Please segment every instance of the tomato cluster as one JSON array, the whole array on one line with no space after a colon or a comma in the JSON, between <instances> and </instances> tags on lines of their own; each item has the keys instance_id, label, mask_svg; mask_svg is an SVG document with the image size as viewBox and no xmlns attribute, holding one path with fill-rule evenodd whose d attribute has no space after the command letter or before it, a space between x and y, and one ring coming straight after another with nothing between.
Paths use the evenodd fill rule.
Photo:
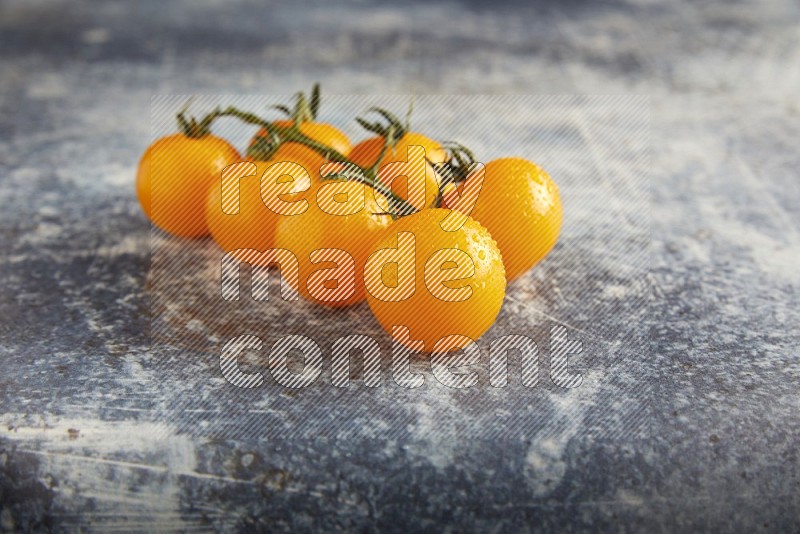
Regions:
<instances>
[{"instance_id":1,"label":"tomato cluster","mask_svg":"<svg viewBox=\"0 0 800 534\"><path fill-rule=\"evenodd\" d=\"M507 283L523 274L544 258L557 242L563 216L558 189L547 173L533 162L513 156L479 164L467 148L454 142L442 144L414 131L384 109L372 109L382 118L378 121L356 120L374 135L352 146L347 136L333 125L318 121L319 89L316 85L309 98L299 92L294 108L276 106L290 117L272 122L235 108L217 109L200 121L177 114L181 132L155 141L143 154L137 176L137 193L145 213L158 228L178 237L197 238L210 235L223 251L252 262L254 251L276 250L296 257L299 276L287 277L301 296L323 305L342 308L366 300L379 323L391 334L394 326L405 326L410 336L396 341L427 352L438 342L452 351L481 336L492 325L501 307ZM225 140L209 132L214 119L229 115L260 128L249 144L244 158Z\"/></svg>"}]
</instances>

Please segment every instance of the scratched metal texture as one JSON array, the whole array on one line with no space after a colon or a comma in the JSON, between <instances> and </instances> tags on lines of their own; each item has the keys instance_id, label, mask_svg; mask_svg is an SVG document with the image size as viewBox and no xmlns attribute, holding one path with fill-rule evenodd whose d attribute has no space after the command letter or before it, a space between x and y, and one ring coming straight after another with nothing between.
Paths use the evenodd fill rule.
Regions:
<instances>
[{"instance_id":1,"label":"scratched metal texture","mask_svg":"<svg viewBox=\"0 0 800 534\"><path fill-rule=\"evenodd\" d=\"M11 530L419 530L449 527L455 531L606 530L800 530L799 382L800 155L800 8L792 1L657 3L641 0L528 4L516 1L295 6L230 3L0 2L0 348L2 355L0 450L0 528ZM151 314L152 252L159 243L141 212L132 189L137 160L152 136L152 94L289 94L320 79L329 94L399 95L417 94L620 95L616 97L507 97L530 106L519 114L500 108L494 134L475 138L490 154L511 120L561 186L567 202L564 237L550 258L511 288L492 338L501 332L527 333L546 350L549 325L564 324L585 350L572 362L585 378L579 389L554 388L543 365L538 388L522 388L512 365L508 389L446 390L427 373L425 388L408 391L389 382L370 392L357 379L344 391L331 387L328 372L311 388L291 392L273 385L241 391L223 381L214 360L217 348L150 341L159 316ZM328 346L342 329L377 332L362 306L334 319L309 307L291 312L321 329L314 339ZM498 97L487 96L477 111L456 105L441 120L467 137ZM208 323L180 323L177 338L209 341ZM213 250L201 243L194 252L199 258Z\"/></svg>"}]
</instances>

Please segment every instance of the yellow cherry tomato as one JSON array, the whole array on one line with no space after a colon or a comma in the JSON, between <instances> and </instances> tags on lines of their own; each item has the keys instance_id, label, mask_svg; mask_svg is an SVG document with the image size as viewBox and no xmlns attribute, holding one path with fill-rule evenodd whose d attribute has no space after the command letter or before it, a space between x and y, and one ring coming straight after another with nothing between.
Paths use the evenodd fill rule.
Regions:
<instances>
[{"instance_id":1,"label":"yellow cherry tomato","mask_svg":"<svg viewBox=\"0 0 800 534\"><path fill-rule=\"evenodd\" d=\"M335 150L346 157L351 152L351 145L347 136L337 128L327 123L315 122L301 122L299 128L301 133L313 140ZM315 163L319 160L324 162L324 157L312 149L300 143L288 141L281 145L276 153L272 155L271 159L280 161L278 154L285 156L296 156L305 160L310 157L310 163ZM261 128L250 142L251 147L259 137L267 137L269 134L265 128ZM295 123L291 120L280 120L272 122L277 126L285 128L290 127Z\"/></svg>"},{"instance_id":2,"label":"yellow cherry tomato","mask_svg":"<svg viewBox=\"0 0 800 534\"><path fill-rule=\"evenodd\" d=\"M378 171L377 180L387 187L398 197L410 203L417 211L434 205L439 193L440 177L430 164L424 161L422 166L416 166L406 167L404 161L400 162L388 162ZM424 194L411 195L408 181L413 179L413 183L424 184Z\"/></svg>"},{"instance_id":3,"label":"yellow cherry tomato","mask_svg":"<svg viewBox=\"0 0 800 534\"><path fill-rule=\"evenodd\" d=\"M277 226L275 237L275 247L288 250L295 254L299 262L299 287L295 288L303 297L327 306L338 307L347 306L361 302L364 298L363 269L370 245L391 222L391 217L384 212L389 201L370 187L354 181L327 180L310 188L306 197L309 202L308 210L298 215L283 216Z\"/></svg>"},{"instance_id":4,"label":"yellow cherry tomato","mask_svg":"<svg viewBox=\"0 0 800 534\"><path fill-rule=\"evenodd\" d=\"M562 223L562 206L557 186L546 172L536 164L521 158L501 158L485 164L485 178L479 197L470 215L488 229L502 253L507 277L509 281L517 278L544 258L554 246L558 238Z\"/></svg>"},{"instance_id":5,"label":"yellow cherry tomato","mask_svg":"<svg viewBox=\"0 0 800 534\"><path fill-rule=\"evenodd\" d=\"M393 149L387 151L381 162L383 164L388 162L406 159L408 146L422 146L425 151L425 158L433 164L441 163L447 160L447 155L441 144L419 133L407 132L398 140ZM385 143L385 137L377 136L362 141L353 147L348 157L352 161L362 167L369 168L376 164Z\"/></svg>"},{"instance_id":6,"label":"yellow cherry tomato","mask_svg":"<svg viewBox=\"0 0 800 534\"><path fill-rule=\"evenodd\" d=\"M302 144L289 142L283 143L271 157L271 161L288 162L293 162L297 163L307 170L310 175L318 175L320 167L326 162L326 158L314 150Z\"/></svg>"},{"instance_id":7,"label":"yellow cherry tomato","mask_svg":"<svg viewBox=\"0 0 800 534\"><path fill-rule=\"evenodd\" d=\"M327 123L312 121L305 121L300 123L299 129L301 133L315 141L327 146L346 156L351 152L351 144L347 135L333 125ZM291 120L279 120L274 122L275 126L286 127L290 127L295 123Z\"/></svg>"},{"instance_id":8,"label":"yellow cherry tomato","mask_svg":"<svg viewBox=\"0 0 800 534\"><path fill-rule=\"evenodd\" d=\"M506 281L502 257L488 230L469 217L460 228L450 232L444 230L440 224L451 212L445 209L427 209L395 221L372 246L366 274L367 300L378 322L391 335L395 327L407 327L410 335L410 339L396 338L398 342L414 347L408 341L423 340L425 351L432 352L438 340L448 336L464 336L449 349L463 347L468 340L477 340L492 326L501 308L505 293ZM414 256L408 256L413 237ZM382 265L381 255L385 255L386 263Z\"/></svg>"},{"instance_id":9,"label":"yellow cherry tomato","mask_svg":"<svg viewBox=\"0 0 800 534\"><path fill-rule=\"evenodd\" d=\"M378 136L365 140L353 147L348 159L363 168L370 169L378 163L378 180L391 189L394 194L407 201L418 210L432 206L438 197L441 178L429 163L439 163L446 160L446 153L438 142L432 140L421 134L410 132L403 135L397 142L393 149L388 149L379 163L378 159L385 145L385 137ZM409 162L408 148L412 146L421 146L425 151L424 171L421 167L413 166L410 178L425 183L424 200L409 199L408 175L400 169L396 168L397 162Z\"/></svg>"},{"instance_id":10,"label":"yellow cherry tomato","mask_svg":"<svg viewBox=\"0 0 800 534\"><path fill-rule=\"evenodd\" d=\"M280 195L281 199L288 202L300 200L306 197L305 193L310 189L312 185L319 182L314 173L293 172L294 176L280 173L292 170L281 164L281 162L271 161L252 161L257 170L255 174L238 179L238 205L235 204L236 191L226 190L224 204L222 183L219 179L209 188L206 214L209 230L215 242L226 252L238 249L251 249L262 251L273 248L277 224L284 216L268 207L262 197L262 177L268 182L286 185L288 191ZM270 184L265 182L264 188L266 191Z\"/></svg>"},{"instance_id":11,"label":"yellow cherry tomato","mask_svg":"<svg viewBox=\"0 0 800 534\"><path fill-rule=\"evenodd\" d=\"M179 133L159 139L147 148L139 164L136 183L137 195L145 213L156 226L174 235L184 237L200 237L209 234L204 211L210 183L219 179L222 168L241 159L240 155L227 141L210 134L195 138Z\"/></svg>"}]
</instances>

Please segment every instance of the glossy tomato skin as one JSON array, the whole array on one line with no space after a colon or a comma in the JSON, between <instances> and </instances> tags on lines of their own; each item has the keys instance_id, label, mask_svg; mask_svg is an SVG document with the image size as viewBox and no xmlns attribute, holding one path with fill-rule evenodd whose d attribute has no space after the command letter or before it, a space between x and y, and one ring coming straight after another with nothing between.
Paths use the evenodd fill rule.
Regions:
<instances>
[{"instance_id":1,"label":"glossy tomato skin","mask_svg":"<svg viewBox=\"0 0 800 534\"><path fill-rule=\"evenodd\" d=\"M442 228L441 223L451 211L437 208L425 210L396 220L371 247L371 255L383 249L398 247L398 235L407 232L413 234L415 239L414 277L415 289L410 298L392 303L369 292L366 299L380 325L391 335L394 326L406 326L409 330L411 340L423 340L425 351L432 352L437 341L446 336L459 335L476 341L492 326L501 308L505 294L506 282L502 257L498 248L486 229L470 217L458 230L448 232ZM456 248L470 258L474 266L474 275L448 283L448 287L470 286L472 295L463 300L443 299L430 291L426 282L426 264L437 252ZM386 285L398 286L397 267L385 269L381 275Z\"/></svg>"},{"instance_id":2,"label":"glossy tomato skin","mask_svg":"<svg viewBox=\"0 0 800 534\"><path fill-rule=\"evenodd\" d=\"M256 166L257 170L255 175L243 177L239 181L239 212L231 215L223 210L221 182L217 181L210 186L206 208L206 216L211 236L223 251L228 252L239 249L254 249L262 252L274 247L276 227L283 216L268 208L261 197L261 179L267 169L274 168L276 161L252 161ZM315 175L299 173L292 183L291 193L280 197L287 202L304 199L311 186L319 182Z\"/></svg>"},{"instance_id":3,"label":"glossy tomato skin","mask_svg":"<svg viewBox=\"0 0 800 534\"><path fill-rule=\"evenodd\" d=\"M416 210L421 210L433 206L438 197L441 178L431 165L425 161L422 174L413 171L412 176L408 176L402 171L398 174L393 167L394 162L387 162L379 171L377 175L378 181L391 190L398 197L409 202ZM410 198L408 179L419 180L425 184L424 198L414 199ZM412 167L416 170L420 167Z\"/></svg>"},{"instance_id":4,"label":"glossy tomato skin","mask_svg":"<svg viewBox=\"0 0 800 534\"><path fill-rule=\"evenodd\" d=\"M140 160L136 182L137 195L144 212L155 225L168 233L182 237L201 237L208 234L205 212L208 189L211 183L220 178L221 171L227 166L240 160L241 156L227 141L210 134L197 138L191 138L179 133L159 139L149 146Z\"/></svg>"},{"instance_id":5,"label":"glossy tomato skin","mask_svg":"<svg viewBox=\"0 0 800 534\"><path fill-rule=\"evenodd\" d=\"M299 215L282 217L277 226L275 237L275 248L290 250L298 258L300 271L298 292L306 299L331 307L342 307L356 304L364 300L363 267L371 244L391 222L391 217L383 213L388 202L385 198L370 187L356 182L340 182L349 197L354 198L358 195L364 195L364 207L356 213L348 215L333 214L323 210L320 206L325 204L321 199L320 189L334 181L327 180L321 183L313 185L306 198L310 201L308 210ZM336 266L333 264L322 262L315 263L310 259L313 252L321 249L340 249L347 252L353 258L355 267L354 279L355 285L353 292L349 297L331 301L321 301L313 296L309 289L309 281L312 274L317 271Z\"/></svg>"},{"instance_id":6,"label":"glossy tomato skin","mask_svg":"<svg viewBox=\"0 0 800 534\"><path fill-rule=\"evenodd\" d=\"M283 143L272 156L271 160L279 162L292 162L300 164L311 175L318 175L320 167L326 162L325 158L320 154L314 150L304 145L297 143Z\"/></svg>"},{"instance_id":7,"label":"glossy tomato skin","mask_svg":"<svg viewBox=\"0 0 800 534\"><path fill-rule=\"evenodd\" d=\"M344 156L348 156L352 147L349 139L346 134L331 124L320 122L311 121L301 122L299 130L308 137L337 151ZM274 121L275 125L282 127L289 127L293 125L293 121L289 120Z\"/></svg>"},{"instance_id":8,"label":"glossy tomato skin","mask_svg":"<svg viewBox=\"0 0 800 534\"><path fill-rule=\"evenodd\" d=\"M533 162L520 158L501 158L485 164L485 178L478 200L470 215L487 228L497 243L502 253L508 281L516 279L543 259L557 243L562 223L562 207L558 187L544 170Z\"/></svg>"},{"instance_id":9,"label":"glossy tomato skin","mask_svg":"<svg viewBox=\"0 0 800 534\"><path fill-rule=\"evenodd\" d=\"M300 126L300 132L315 141L329 147L346 156L351 152L351 144L347 136L342 131L330 124L318 122L303 122ZM278 161L294 161L309 166L309 172L317 171L325 160L321 154L302 144L289 141L282 144L270 159ZM287 128L293 126L293 120L280 120L273 123L277 126ZM268 136L266 129L261 128L249 144L254 144L257 138L263 136Z\"/></svg>"},{"instance_id":10,"label":"glossy tomato skin","mask_svg":"<svg viewBox=\"0 0 800 534\"><path fill-rule=\"evenodd\" d=\"M426 160L431 153L435 154L442 150L438 143L418 134L408 133L399 141L394 150L388 151L381 160L378 170L377 178L384 185L391 188L393 193L404 200L409 201L417 211L432 206L438 197L441 178L428 161L424 162L422 174L415 174L412 178L416 180L422 180L425 184L424 200L409 200L407 177L406 173L398 173L391 169L398 162L407 162L409 157L408 146L424 146ZM378 136L364 141L355 146L349 158L354 163L363 168L368 169L373 168L383 148L385 142L383 137ZM412 169L420 169L415 165ZM430 147L435 147L432 153Z\"/></svg>"},{"instance_id":11,"label":"glossy tomato skin","mask_svg":"<svg viewBox=\"0 0 800 534\"><path fill-rule=\"evenodd\" d=\"M426 159L432 163L441 163L447 160L446 152L439 143L421 134L413 132L408 132L397 141L393 150L389 150L384 157L381 164L392 161L405 160L407 156L407 150L409 146L423 146ZM372 167L376 163L385 143L385 138L381 136L376 136L365 140L355 145L349 155L350 160L362 167Z\"/></svg>"}]
</instances>

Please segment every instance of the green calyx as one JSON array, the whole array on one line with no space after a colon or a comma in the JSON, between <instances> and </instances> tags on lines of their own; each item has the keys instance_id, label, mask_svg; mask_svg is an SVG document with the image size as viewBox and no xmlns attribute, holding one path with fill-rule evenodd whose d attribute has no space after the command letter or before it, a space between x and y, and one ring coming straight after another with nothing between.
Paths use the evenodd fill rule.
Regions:
<instances>
[{"instance_id":1,"label":"green calyx","mask_svg":"<svg viewBox=\"0 0 800 534\"><path fill-rule=\"evenodd\" d=\"M268 161L280 145L287 141L295 142L305 145L323 156L327 161L344 163L349 169L325 177L325 179L346 179L360 182L374 188L388 199L392 208L397 211L393 215L407 215L417 210L411 204L397 196L388 188L377 180L375 170L362 168L337 151L302 134L294 125L290 127L278 126L252 113L230 106L225 109L217 108L211 115L214 119L225 116L235 117L246 123L262 127L269 133L265 136L259 136L256 141L248 152L248 156L263 161Z\"/></svg>"},{"instance_id":2,"label":"green calyx","mask_svg":"<svg viewBox=\"0 0 800 534\"><path fill-rule=\"evenodd\" d=\"M458 184L466 180L476 163L475 157L473 152L462 144L454 141L449 141L442 144L449 157L446 162L431 164L441 178L440 189L436 200L435 205L439 207L443 206L443 193L446 186L450 184Z\"/></svg>"},{"instance_id":3,"label":"green calyx","mask_svg":"<svg viewBox=\"0 0 800 534\"><path fill-rule=\"evenodd\" d=\"M306 144L300 131L299 126L304 122L310 122L316 120L321 100L321 89L319 83L314 83L309 98L302 90L296 94L294 110L286 105L276 105L271 107L287 116L293 124L284 130L283 135L277 135L276 131L279 127L273 125L273 130L268 130L269 134L265 136L259 135L247 150L248 157L262 161L267 161L275 154L282 143L291 141Z\"/></svg>"},{"instance_id":4,"label":"green calyx","mask_svg":"<svg viewBox=\"0 0 800 534\"><path fill-rule=\"evenodd\" d=\"M293 109L285 105L276 105L271 107L280 111L293 121L294 125L298 126L304 122L311 122L316 120L318 113L321 100L321 88L319 83L314 83L309 97L302 91L297 93L295 99L295 105Z\"/></svg>"},{"instance_id":5,"label":"green calyx","mask_svg":"<svg viewBox=\"0 0 800 534\"><path fill-rule=\"evenodd\" d=\"M448 161L432 165L437 172L442 178L442 187L449 183L459 183L466 180L473 166L476 162L473 151L462 144L454 141L449 141L442 144L442 146L449 155Z\"/></svg>"},{"instance_id":6,"label":"green calyx","mask_svg":"<svg viewBox=\"0 0 800 534\"><path fill-rule=\"evenodd\" d=\"M255 137L252 144L247 148L246 155L248 158L256 161L269 161L277 151L280 146L281 142L278 136L275 133L265 136L260 135Z\"/></svg>"},{"instance_id":7,"label":"green calyx","mask_svg":"<svg viewBox=\"0 0 800 534\"><path fill-rule=\"evenodd\" d=\"M361 117L356 118L357 123L368 131L372 132L385 139L387 146L393 150L397 143L409 130L408 117L405 124L394 114L382 108L374 107L367 111L381 115L385 122L379 120L371 122Z\"/></svg>"},{"instance_id":8,"label":"green calyx","mask_svg":"<svg viewBox=\"0 0 800 534\"><path fill-rule=\"evenodd\" d=\"M177 114L177 122L182 133L187 137L196 139L204 137L210 133L211 126L216 117L215 113L213 112L205 116L202 120L198 121L195 117L191 117L187 118L186 113L186 108Z\"/></svg>"},{"instance_id":9,"label":"green calyx","mask_svg":"<svg viewBox=\"0 0 800 534\"><path fill-rule=\"evenodd\" d=\"M182 133L190 138L201 138L209 134L214 121L221 117L234 117L248 124L260 126L267 134L258 136L247 150L247 157L259 161L269 161L284 142L295 142L304 145L323 156L327 161L345 163L345 169L324 177L325 180L347 180L360 182L373 188L389 200L390 212L375 215L387 215L396 218L408 215L417 211L415 207L395 194L377 179L378 168L384 157L410 129L410 118L413 107L413 99L404 122L387 110L375 107L367 110L380 115L383 120L371 122L361 118L356 119L361 126L385 139L385 143L375 164L368 168L361 167L337 151L304 135L299 128L301 123L316 120L320 104L320 85L315 83L309 96L302 92L297 93L293 110L284 105L273 106L292 120L291 126L279 126L256 115L231 106L224 109L219 107L198 121L193 117L186 117L191 99L177 115L178 124ZM451 155L450 162L434 166L445 178L441 184L460 181L466 178L470 166L475 161L471 151L459 143L449 143L446 148Z\"/></svg>"}]
</instances>

